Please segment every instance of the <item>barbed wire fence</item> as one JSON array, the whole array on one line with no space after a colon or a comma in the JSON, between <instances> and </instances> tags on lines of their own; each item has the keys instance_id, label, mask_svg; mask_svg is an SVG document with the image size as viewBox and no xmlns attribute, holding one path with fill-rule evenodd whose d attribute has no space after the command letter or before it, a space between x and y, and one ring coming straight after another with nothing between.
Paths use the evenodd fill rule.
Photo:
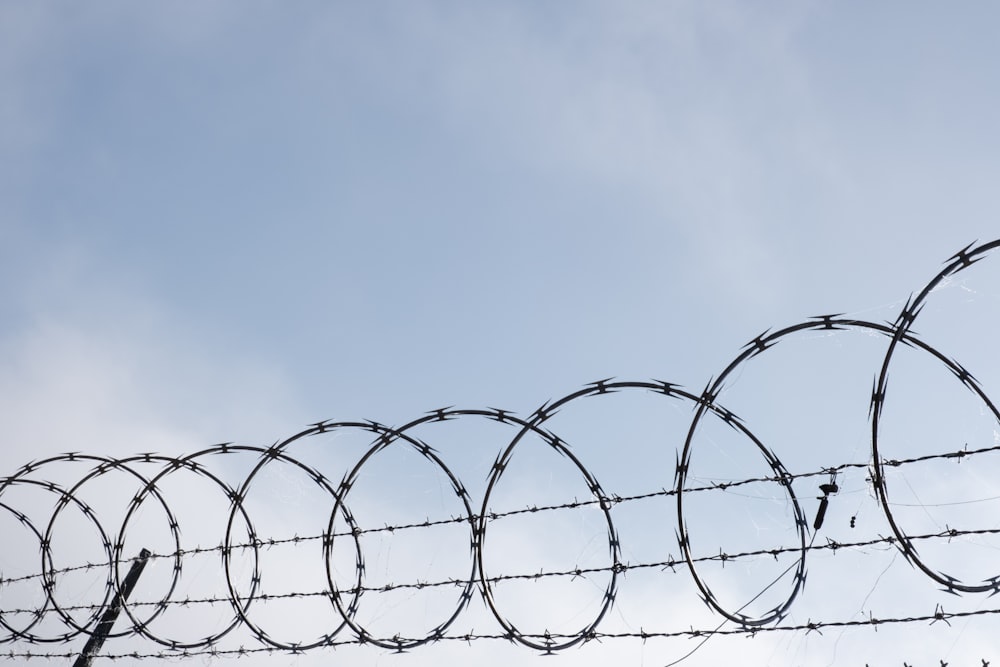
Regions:
<instances>
[{"instance_id":1,"label":"barbed wire fence","mask_svg":"<svg viewBox=\"0 0 1000 667\"><path fill-rule=\"evenodd\" d=\"M805 636L827 632L951 624L1000 613L986 602L1000 590L1000 569L992 567L1000 521L981 511L959 526L931 517L926 531L906 528L937 505L912 488L917 474L936 480L948 475L940 466L964 463L978 481L965 489L979 505L1000 496L992 472L1000 458L999 411L978 379L967 367L923 339L913 328L932 295L999 247L1000 240L960 250L890 323L827 314L756 337L700 392L665 381L599 380L522 416L497 408L439 408L396 428L370 421L323 421L268 447L222 443L179 458L149 452L121 458L74 452L29 463L0 481L0 515L6 540L0 562L0 656L11 661L76 659L85 643L103 631L109 641L92 656L104 660L224 659L341 650L408 652L444 645L502 642L536 654L564 654L571 648L685 641L669 655L679 662L712 637ZM842 331L860 332L881 343L881 358L868 400L869 445L858 460L795 467L722 400L749 362L799 334L827 335ZM573 410L586 415L599 403L629 393L664 399L683 420L679 438L658 445L676 459L668 467L647 459L631 463L662 483L641 488L602 485L603 473L562 430L552 427L556 416ZM990 441L931 447L910 456L888 457L886 425L901 354L927 358L965 388L989 426ZM908 600L877 613L864 607L882 573L862 603L841 617L799 618L812 560L849 558L851 570L873 554L899 554L921 578L956 601L914 613ZM874 533L848 539L829 533L830 509L844 529L843 502L848 492L874 501L882 515ZM423 434L432 427L475 423L511 432L500 449L485 450L471 436L449 449ZM945 572L936 564L954 544L971 544L978 555ZM671 602L650 616L624 600L624 588L639 597L668 595ZM421 509L387 502L393 492L415 499L433 495L434 515L412 516ZM728 519L755 502L769 506L767 521ZM385 474L384 452L406 453L405 463ZM547 479L555 468L571 470L576 481L566 486ZM126 590L127 571L140 561L149 568ZM117 601L122 613L110 631L100 624ZM552 539L557 556L539 553L537 541ZM846 606L806 604L810 614ZM854 531L859 510L846 525Z\"/></svg>"}]
</instances>

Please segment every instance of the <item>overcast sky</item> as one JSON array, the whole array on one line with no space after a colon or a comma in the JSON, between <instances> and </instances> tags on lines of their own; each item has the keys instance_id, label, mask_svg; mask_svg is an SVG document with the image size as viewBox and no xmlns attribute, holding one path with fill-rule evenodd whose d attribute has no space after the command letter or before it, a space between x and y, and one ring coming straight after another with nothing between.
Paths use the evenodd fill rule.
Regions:
<instances>
[{"instance_id":1,"label":"overcast sky","mask_svg":"<svg viewBox=\"0 0 1000 667\"><path fill-rule=\"evenodd\" d=\"M266 446L323 419L372 420L399 426L441 406L504 408L523 415L598 378L667 380L699 392L756 335L826 313L890 321L957 250L1000 236L999 11L989 4L778 2L395 3L375 6L321 3L107 3L82 6L0 1L0 474L67 450L117 457L149 451L182 456L223 441ZM793 420L766 397L788 393L783 375L822 355L811 346L772 366L753 359L730 397L752 430L828 434L842 404L857 421L842 452L804 439L772 445L793 472L868 460L867 405L887 340L864 332L835 336L841 356L823 363L859 377L850 397L820 378ZM754 656L773 665L861 664L878 656L895 664L980 664L995 616L979 624L934 624L933 645L909 649L901 642L926 626L889 630L711 640L688 664ZM628 450L623 431L657 423L661 403L682 437L693 412L662 398L619 408L644 417L578 411L606 433L591 446L574 444L569 411L551 426L621 495L670 487L681 442L652 436ZM844 567L813 574L796 621L864 619L870 590L880 590L887 615L923 615L955 599L889 549L856 553L857 596L827 607L819 599L843 592ZM953 299L976 324L959 323L944 306L918 331L985 381L1000 378L988 331L995 331L1000 257L972 267ZM668 613L647 587L615 622L661 632L718 625L687 577ZM408 658L367 647L345 648L359 665L535 659L530 649L484 641L417 650ZM613 641L569 650L563 664L606 661L609 650L653 666L679 659L694 643ZM673 503L663 501L637 520L664 533L640 558L656 561L677 552ZM838 527L867 506L866 538L891 533L860 472ZM491 462L516 431L501 429L494 442L467 444L480 491ZM411 479L389 469L373 478L370 495L407 505ZM257 656L236 664L324 664L338 655L323 649L305 656ZM536 503L527 462L522 482L510 481L510 506ZM530 537L513 537L493 566L513 570ZM586 497L586 487L569 468L554 488ZM944 401L937 389L913 396L919 415ZM500 631L488 613L470 608L477 631ZM991 608L984 596L962 596L955 610ZM800 492L810 524L816 507L812 480ZM983 508L965 527L997 527ZM996 422L988 414L978 434L993 444ZM790 503L780 499L770 518L788 518ZM948 572L957 558L945 555L933 566ZM0 555L7 572L24 566ZM584 545L585 528L567 528ZM222 538L207 528L209 547Z\"/></svg>"}]
</instances>

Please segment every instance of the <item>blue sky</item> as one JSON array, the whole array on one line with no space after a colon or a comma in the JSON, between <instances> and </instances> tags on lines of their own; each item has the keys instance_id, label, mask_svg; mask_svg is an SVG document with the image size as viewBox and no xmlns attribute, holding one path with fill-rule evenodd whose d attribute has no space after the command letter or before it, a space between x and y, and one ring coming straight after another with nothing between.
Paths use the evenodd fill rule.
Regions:
<instances>
[{"instance_id":1,"label":"blue sky","mask_svg":"<svg viewBox=\"0 0 1000 667\"><path fill-rule=\"evenodd\" d=\"M530 412L545 401L607 376L639 380L655 377L699 389L738 353L739 347L768 327L783 327L813 315L842 312L891 320L943 261L970 242L996 238L1000 174L996 10L985 3L960 10L928 3L400 3L375 7L301 2L291 8L266 2L95 6L0 3L0 416L6 433L0 459L12 473L20 464L69 449L119 456L147 450L190 454L216 441L269 445L322 418L373 419L395 425L444 405ZM635 493L639 486L671 485L674 448L639 450L612 458L597 442L589 459ZM774 664L830 664L831 646L817 650L817 662L787 638L789 657L758 641ZM985 331L995 325L996 285L978 273L976 305ZM901 657L881 634L851 635L852 658L886 652ZM755 386L775 393L796 361L760 367ZM628 469L663 459L664 481L628 487ZM816 456L815 465L864 460L865 442L852 442L849 454ZM869 392L880 351L865 352L860 391ZM451 648L446 659L481 660L486 646ZM649 665L676 659L677 651L644 649ZM934 647L941 659L964 650L954 637ZM890 561L858 557L872 578ZM959 329L945 317L937 330L947 338ZM748 642L718 642L716 657ZM490 443L482 457L492 460L500 448Z\"/></svg>"}]
</instances>

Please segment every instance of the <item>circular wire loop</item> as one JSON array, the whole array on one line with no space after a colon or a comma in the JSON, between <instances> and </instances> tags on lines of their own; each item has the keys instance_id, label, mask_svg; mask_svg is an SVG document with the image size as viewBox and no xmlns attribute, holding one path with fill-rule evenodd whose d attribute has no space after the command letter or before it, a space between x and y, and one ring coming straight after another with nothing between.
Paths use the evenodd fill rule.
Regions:
<instances>
[{"instance_id":1,"label":"circular wire loop","mask_svg":"<svg viewBox=\"0 0 1000 667\"><path fill-rule=\"evenodd\" d=\"M78 503L77 495L82 487L89 482L111 472L122 471L134 477L141 489L146 489L150 481L129 464L159 460L170 461L169 457L145 454L119 459L87 455L72 454L59 457L52 460L98 462L95 467L63 494L49 522L46 534L46 543L50 542L56 520L66 505L71 501ZM174 575L166 595L154 607L152 614L141 623L129 614L133 623L132 627L106 633L108 638L119 637L142 631L143 625L149 623L163 612L177 584L182 566L179 531L169 506L163 496L153 488L152 492L166 514L174 546ZM114 545L106 543L105 548L109 552L108 565L109 569L107 594L101 606L105 606L116 597L121 589L121 582L118 572L121 555L119 547L121 540L119 536ZM53 601L54 607L67 624L88 635L93 633L104 609L97 609L94 615L86 625L80 626ZM81 510L90 517L94 513L88 508ZM106 532L101 525L102 536Z\"/></svg>"},{"instance_id":2,"label":"circular wire loop","mask_svg":"<svg viewBox=\"0 0 1000 667\"><path fill-rule=\"evenodd\" d=\"M33 641L29 631L42 620L50 603L48 591L44 585L42 588L45 593L45 599L41 608L34 610L19 610L23 613L31 612L31 619L25 627L18 629L14 627L5 620L4 613L11 613L0 608L0 625L10 632L10 636L0 640L0 644L19 639ZM32 522L22 513L5 503L0 501L0 506L13 516L34 535L37 540L40 550L44 538ZM7 583L12 583L10 579L6 581L0 581L0 587Z\"/></svg>"},{"instance_id":3,"label":"circular wire loop","mask_svg":"<svg viewBox=\"0 0 1000 667\"><path fill-rule=\"evenodd\" d=\"M253 591L241 605L240 596L233 581L231 555L233 548L233 526L237 511L244 512L243 506L253 480L269 464L278 461L290 464L305 472L317 485L333 498L335 503L339 501L338 491L322 473L289 455L284 450L300 438L323 431L322 425L316 425L266 449L226 445L224 450L256 451L260 452L259 460L238 489L231 496L232 504L226 528L223 552L223 560L227 585L231 601L240 620L261 642L278 649L298 652L332 644L337 636L348 624L346 615L337 627L310 642L285 642L273 637L250 618L249 608L254 599ZM356 567L356 582L354 595L346 610L350 616L355 612L362 587L362 574L364 570L363 556L359 539L361 531L347 507L341 505L341 511L350 528L355 541ZM251 525L250 541L253 546L256 564L258 551L262 543ZM260 573L255 570L253 577L253 590L259 585ZM332 601L334 596L330 589L323 592ZM328 538L324 535L324 544Z\"/></svg>"},{"instance_id":4,"label":"circular wire loop","mask_svg":"<svg viewBox=\"0 0 1000 667\"><path fill-rule=\"evenodd\" d=\"M800 504L792 488L791 477L776 455L768 448L732 413L718 405L715 399L729 368L700 397L688 394L683 397L695 402L696 410L675 470L678 542L691 575L705 602L712 608L729 620L744 626L754 627L776 622L783 618L804 586L806 575L806 556L807 550L806 521ZM792 504L795 527L798 538L798 557L793 578L794 583L788 596L782 603L760 616L752 616L728 609L722 605L697 570L696 559L684 515L684 494L692 458L694 437L700 423L706 414L717 416L752 441L787 494Z\"/></svg>"},{"instance_id":5,"label":"circular wire loop","mask_svg":"<svg viewBox=\"0 0 1000 667\"><path fill-rule=\"evenodd\" d=\"M582 463L558 437L539 426L553 413L543 409L535 413L531 419L525 420L507 411L494 409L453 409L449 408L432 412L398 429L395 434L405 437L405 431L423 424L465 417L475 417L520 427L518 432L492 466L479 515L474 515L469 504L465 499L470 524L472 528L473 578L478 575L479 588L486 604L497 621L504 629L510 639L530 648L548 653L561 650L578 644L592 635L613 604L617 587L617 577L621 567L619 542L610 511L611 503L594 476L584 467ZM507 468L516 447L527 433L535 434L556 451L570 460L585 479L588 488L598 501L608 529L609 554L611 559L610 580L601 606L594 619L582 629L569 635L561 644L549 635L542 642L536 641L520 630L501 610L496 599L492 579L487 573L484 558L488 522L492 514L489 509L489 502L498 482ZM464 590L461 607L467 604L471 596ZM453 479L453 488L465 489L458 480ZM419 448L426 445L410 443Z\"/></svg>"},{"instance_id":6,"label":"circular wire loop","mask_svg":"<svg viewBox=\"0 0 1000 667\"><path fill-rule=\"evenodd\" d=\"M42 561L42 580L46 595L46 602L42 609L37 610L39 621L50 604L68 630L64 633L48 637L34 635L24 636L28 641L46 643L63 643L80 634L88 635L92 634L105 608L117 593L113 571L115 564L111 544L106 531L91 508L75 495L85 483L111 469L121 469L135 476L142 485L147 480L120 460L100 456L71 453L56 456L27 464L10 477L0 480L0 496L13 484L30 484L59 496L49 519L46 530L40 541ZM76 507L97 530L106 559L107 576L102 599L98 604L88 606L93 611L87 621L81 624L59 604L55 597L56 584L55 575L61 571L55 568L52 556L52 540L55 523L62 511L71 505ZM98 465L68 489L49 481L32 479L28 477L47 466L62 463L96 462ZM109 634L110 638L129 634L134 630L129 629ZM99 564L88 564L83 569L91 569Z\"/></svg>"},{"instance_id":7,"label":"circular wire loop","mask_svg":"<svg viewBox=\"0 0 1000 667\"><path fill-rule=\"evenodd\" d=\"M700 421L707 413L712 413L744 434L753 441L767 460L778 481L793 479L775 454L747 430L742 421L730 412L716 405L715 398L723 389L725 382L742 364L772 348L788 336L803 331L843 330L854 329L870 331L928 353L959 377L967 374L959 364L922 340L895 326L831 315L813 318L758 337L746 345L742 353L728 365L698 399L698 407L684 446L677 469L677 494L679 541L694 579L706 602L729 620L748 626L759 626L778 621L785 615L804 585L807 526L805 519L790 483L785 483L795 508L795 518L800 540L800 557L795 575L795 586L786 601L766 614L755 618L723 608L696 571L682 510L684 483L689 471L693 438ZM877 490L881 489L880 501L907 558L915 557L915 553L907 553L909 540L898 527L888 505L877 447L877 438L873 437L873 455L876 473L874 482ZM953 588L969 592L997 591L996 581L988 584L966 585L960 583ZM934 572L920 563L915 563L940 583L957 582L952 577ZM975 391L996 416L997 410L978 386L971 386ZM874 412L876 429L880 402L876 402ZM882 390L876 389L875 397L884 396L884 384Z\"/></svg>"},{"instance_id":8,"label":"circular wire loop","mask_svg":"<svg viewBox=\"0 0 1000 667\"><path fill-rule=\"evenodd\" d=\"M987 256L991 251L1000 246L1000 239L973 248L971 244L952 256L946 265L916 296L909 299L894 324L894 331L876 381L872 399L872 438L873 482L879 502L901 550L908 561L949 592L984 593L995 593L1000 591L1000 574L973 583L934 569L924 562L913 546L910 538L901 527L892 512L882 458L879 449L879 434L882 414L885 403L888 385L888 374L892 359L900 343L911 345L920 340L911 334L914 322L927 302L929 295L945 280L964 271ZM1000 423L1000 412L969 372L963 366L939 353L929 346L921 344L922 348L932 353L968 388L980 398Z\"/></svg>"},{"instance_id":9,"label":"circular wire loop","mask_svg":"<svg viewBox=\"0 0 1000 667\"><path fill-rule=\"evenodd\" d=\"M120 528L114 548L116 590L122 590L122 577L121 566L131 560L124 553L126 533L131 520L147 497L151 494L162 500L157 484L172 473L182 470L192 472L213 482L222 492L227 500L235 498L235 492L228 484L194 460L221 452L221 446L216 446L179 459L157 456L148 457L156 461L163 461L164 465L161 471L151 478L130 502ZM121 607L132 622L134 630L150 640L173 649L186 649L210 646L239 626L241 619L239 612L234 611L233 619L221 630L200 639L185 641L163 637L152 631L149 627L154 618L166 609L182 575L183 563L181 559L182 550L179 540L181 525L165 505L171 531L176 541L172 582L168 593L156 607L156 611L152 617L141 621L137 619L128 600L123 600ZM236 507L249 531L251 526L250 518L241 504ZM253 545L254 571L257 574L259 556L256 544ZM240 448L227 446L227 451L239 450L264 451L259 448ZM251 600L259 582L259 577L252 578ZM237 607L238 603L231 598L232 606ZM249 599L242 608L245 613Z\"/></svg>"},{"instance_id":10,"label":"circular wire loop","mask_svg":"<svg viewBox=\"0 0 1000 667\"><path fill-rule=\"evenodd\" d=\"M324 561L327 581L334 605L361 641L396 651L402 651L421 646L440 638L458 617L471 599L476 579L475 562L460 595L459 601L451 615L432 629L427 635L421 638L404 639L397 636L392 638L380 638L370 633L356 618L357 606L360 597L361 585L357 590L350 606L344 607L342 595L334 580L332 568L332 553L335 536L334 526L337 516L342 513L348 495L358 478L364 465L376 454L391 447L394 443L401 440L418 452L421 456L432 463L446 475L453 490L462 503L468 524L473 527L473 513L469 495L457 477L428 445L402 432L374 423L370 423L364 429L377 436L376 441L357 462L340 483L334 506L331 511L324 539ZM329 424L324 427L324 432L341 428L339 424Z\"/></svg>"}]
</instances>

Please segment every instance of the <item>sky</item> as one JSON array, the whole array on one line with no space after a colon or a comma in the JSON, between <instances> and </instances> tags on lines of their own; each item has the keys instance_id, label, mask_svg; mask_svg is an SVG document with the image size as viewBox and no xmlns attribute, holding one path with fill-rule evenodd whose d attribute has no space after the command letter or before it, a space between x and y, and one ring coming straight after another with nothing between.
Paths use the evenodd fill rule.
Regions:
<instances>
[{"instance_id":1,"label":"sky","mask_svg":"<svg viewBox=\"0 0 1000 667\"><path fill-rule=\"evenodd\" d=\"M960 248L1000 238L997 12L990 4L780 2L468 3L130 3L111 0L95 6L0 2L0 464L0 476L68 450L121 459L146 451L179 458L222 442L266 448L324 420L405 425L438 408L508 410L522 416L602 378L672 382L699 394L757 335L828 313L877 323L890 322ZM892 533L863 468L872 455L868 405L889 339L863 327L844 332L802 331L735 369L720 397L794 474L857 462L839 478L824 538L861 541ZM581 465L530 435L490 495L497 512L588 497L585 470L622 497L669 488L695 410L689 401L631 390L574 400L544 426L570 444ZM445 470L456 473L478 513L493 462L518 429L475 416L414 426L412 434L436 448L444 468L401 442L365 463L348 505L362 528L463 512ZM927 624L715 637L684 661L691 666L737 659L772 665L974 663L994 659L990 615ZM892 547L816 552L785 624L992 609L983 594L949 595ZM886 458L900 458L994 445L996 418L923 351L907 348L893 358L884 423ZM973 372L988 392L1000 379L989 332L997 330L1000 258L985 258L932 293L914 328L925 341ZM607 517L590 506L497 522L484 567L507 574L608 563ZM909 468L891 490L907 534L993 527L989 453L970 466L936 460ZM760 482L743 495L703 493L686 502L693 548L718 553L796 543L794 505L780 485ZM671 632L723 623L683 567L629 571L601 630ZM197 458L201 472L168 472L160 483L187 547L218 545L229 517L219 482L238 488L256 462L255 451ZM179 664L383 664L541 661L536 650L498 640L446 642L400 654L370 646L178 660ZM366 571L379 583L468 576L468 527L457 525L366 537ZM287 459L263 468L247 497L249 520L260 535L322 534L333 496ZM504 584L496 599L525 629L577 628L593 617L609 584L606 571L587 578L583 593L564 578ZM146 539L164 554L174 548L154 497L135 505L136 480L119 469L79 488L114 540L124 522L131 551ZM653 563L679 557L675 500L662 496L613 508L624 561ZM767 476L771 470L758 449L726 425L699 426L691 482ZM426 632L448 616L456 591L427 599L408 590L360 602L358 619L384 635ZM746 612L780 605L792 590L785 557L734 568L707 563L713 594L737 609L775 577L781 582ZM665 665L686 655L695 639L618 639L569 648L547 661ZM347 427L290 442L287 452L336 482L353 468L374 435ZM260 617L292 643L323 635L338 618L326 599L258 605ZM325 573L312 552L286 545L268 551L258 564L272 590L322 590ZM931 569L979 580L995 575L983 561L1000 543L985 534L927 546ZM52 523L65 546L57 563L100 557L100 541L72 504ZM37 574L38 540L8 513L1 519L16 538L0 551L3 576ZM6 487L0 499L45 530L54 494L23 482ZM224 595L224 577L215 551L187 569L177 595ZM171 609L156 625L190 642L227 623L209 612ZM453 632L503 632L476 592ZM27 476L73 487L95 463L59 463ZM810 526L817 510L817 481L811 477L793 486ZM53 646L6 640L2 650L80 651L81 636ZM151 639L117 638L105 651L160 651ZM102 586L83 576L64 585L77 605ZM335 544L335 576L353 573L351 542ZM143 586L169 586L169 568L154 560ZM9 584L2 610L38 592ZM243 629L222 641L259 646ZM135 464L151 478L160 462Z\"/></svg>"}]
</instances>

